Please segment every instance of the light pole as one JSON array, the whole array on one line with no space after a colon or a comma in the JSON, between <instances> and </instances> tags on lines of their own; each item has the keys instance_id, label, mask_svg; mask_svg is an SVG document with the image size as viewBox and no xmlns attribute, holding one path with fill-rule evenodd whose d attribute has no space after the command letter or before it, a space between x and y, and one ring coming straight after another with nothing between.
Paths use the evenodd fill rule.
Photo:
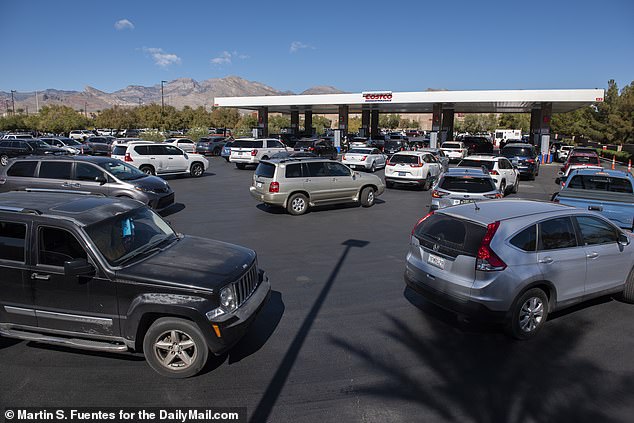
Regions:
<instances>
[{"instance_id":1,"label":"light pole","mask_svg":"<svg viewBox=\"0 0 634 423\"><path fill-rule=\"evenodd\" d=\"M161 111L163 114L164 110L164 83L168 82L163 80L161 82Z\"/></svg>"},{"instance_id":2,"label":"light pole","mask_svg":"<svg viewBox=\"0 0 634 423\"><path fill-rule=\"evenodd\" d=\"M16 93L16 90L11 90L12 106L12 112L14 116L15 114L15 106L14 93Z\"/></svg>"}]
</instances>

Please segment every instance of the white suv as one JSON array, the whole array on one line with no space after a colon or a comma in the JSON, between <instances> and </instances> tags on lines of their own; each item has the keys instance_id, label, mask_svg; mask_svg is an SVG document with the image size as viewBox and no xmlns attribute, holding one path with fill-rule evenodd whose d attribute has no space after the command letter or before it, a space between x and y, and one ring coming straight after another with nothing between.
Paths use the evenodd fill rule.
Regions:
<instances>
[{"instance_id":1,"label":"white suv","mask_svg":"<svg viewBox=\"0 0 634 423\"><path fill-rule=\"evenodd\" d=\"M164 144L168 144L176 146L184 151L188 153L196 153L196 145L193 140L186 138L171 138L164 141Z\"/></svg>"},{"instance_id":2,"label":"white suv","mask_svg":"<svg viewBox=\"0 0 634 423\"><path fill-rule=\"evenodd\" d=\"M231 147L231 153L229 159L230 162L234 163L238 169L244 169L248 164L256 165L262 160L266 160L278 152L288 151L285 145L277 139L266 139L242 138L236 140Z\"/></svg>"},{"instance_id":3,"label":"white suv","mask_svg":"<svg viewBox=\"0 0 634 423\"><path fill-rule=\"evenodd\" d=\"M391 156L386 165L385 174L386 187L390 188L397 184L418 186L420 188L427 190L431 187L434 181L438 180L443 168L441 164L432 153L419 151L402 151Z\"/></svg>"},{"instance_id":4,"label":"white suv","mask_svg":"<svg viewBox=\"0 0 634 423\"><path fill-rule=\"evenodd\" d=\"M519 170L505 157L499 156L473 155L465 158L458 163L458 167L484 168L488 171L495 183L496 187L502 195L506 195L509 190L513 193L517 193L519 188L520 175Z\"/></svg>"},{"instance_id":5,"label":"white suv","mask_svg":"<svg viewBox=\"0 0 634 423\"><path fill-rule=\"evenodd\" d=\"M182 174L187 173L194 177L201 177L210 164L205 157L198 154L187 153L175 146L148 142L143 143L137 142L129 144L121 144L114 147L111 157L117 159L124 161L136 167L144 173L152 175Z\"/></svg>"},{"instance_id":6,"label":"white suv","mask_svg":"<svg viewBox=\"0 0 634 423\"><path fill-rule=\"evenodd\" d=\"M79 141L83 141L90 137L94 136L94 133L90 131L86 130L72 130L69 135L69 138Z\"/></svg>"},{"instance_id":7,"label":"white suv","mask_svg":"<svg viewBox=\"0 0 634 423\"><path fill-rule=\"evenodd\" d=\"M468 149L463 142L453 141L448 141L443 143L441 147L441 151L448 157L450 161L458 161L464 158L468 155Z\"/></svg>"}]
</instances>

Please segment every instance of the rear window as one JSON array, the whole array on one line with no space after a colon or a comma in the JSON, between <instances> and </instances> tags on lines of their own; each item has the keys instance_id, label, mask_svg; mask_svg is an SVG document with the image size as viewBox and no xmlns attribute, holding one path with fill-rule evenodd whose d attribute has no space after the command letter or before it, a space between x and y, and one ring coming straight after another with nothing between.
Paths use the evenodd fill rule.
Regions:
<instances>
[{"instance_id":1,"label":"rear window","mask_svg":"<svg viewBox=\"0 0 634 423\"><path fill-rule=\"evenodd\" d=\"M273 178L275 171L275 165L268 163L262 162L258 164L258 165L255 172L255 175L267 178Z\"/></svg>"},{"instance_id":2,"label":"rear window","mask_svg":"<svg viewBox=\"0 0 634 423\"><path fill-rule=\"evenodd\" d=\"M596 175L576 175L569 181L568 188L589 190L613 192L626 193L633 194L633 189L629 179Z\"/></svg>"},{"instance_id":3,"label":"rear window","mask_svg":"<svg viewBox=\"0 0 634 423\"><path fill-rule=\"evenodd\" d=\"M313 146L314 141L298 141L295 143L295 147L298 148L305 148Z\"/></svg>"},{"instance_id":4,"label":"rear window","mask_svg":"<svg viewBox=\"0 0 634 423\"><path fill-rule=\"evenodd\" d=\"M419 240L422 246L427 249L454 258L460 255L464 255L476 257L482 239L486 232L486 227L477 224L440 213L434 213L417 226L415 230L415 235Z\"/></svg>"},{"instance_id":5,"label":"rear window","mask_svg":"<svg viewBox=\"0 0 634 423\"><path fill-rule=\"evenodd\" d=\"M572 164L600 164L598 157L599 156L581 155L574 155L570 157L569 163Z\"/></svg>"},{"instance_id":6,"label":"rear window","mask_svg":"<svg viewBox=\"0 0 634 423\"><path fill-rule=\"evenodd\" d=\"M442 148L453 148L457 149L460 148L460 144L456 143L444 143L443 145L442 143Z\"/></svg>"},{"instance_id":7,"label":"rear window","mask_svg":"<svg viewBox=\"0 0 634 423\"><path fill-rule=\"evenodd\" d=\"M4 222L0 222L0 260L8 260L18 262L25 262L25 248L26 224L8 222Z\"/></svg>"},{"instance_id":8,"label":"rear window","mask_svg":"<svg viewBox=\"0 0 634 423\"><path fill-rule=\"evenodd\" d=\"M415 155L395 154L390 159L390 163L393 164L403 163L404 164L418 164L419 162L419 156Z\"/></svg>"},{"instance_id":9,"label":"rear window","mask_svg":"<svg viewBox=\"0 0 634 423\"><path fill-rule=\"evenodd\" d=\"M262 148L263 144L262 140L257 141L251 140L238 140L240 141L235 141L232 147L237 148Z\"/></svg>"},{"instance_id":10,"label":"rear window","mask_svg":"<svg viewBox=\"0 0 634 423\"><path fill-rule=\"evenodd\" d=\"M525 156L529 156L531 157L535 155L534 150L529 147L505 147L501 150L501 154L506 157Z\"/></svg>"},{"instance_id":11,"label":"rear window","mask_svg":"<svg viewBox=\"0 0 634 423\"><path fill-rule=\"evenodd\" d=\"M372 150L371 149L353 148L348 151L348 153L355 154L371 154L372 152Z\"/></svg>"},{"instance_id":12,"label":"rear window","mask_svg":"<svg viewBox=\"0 0 634 423\"><path fill-rule=\"evenodd\" d=\"M127 146L123 145L121 146L115 146L113 150L112 155L120 156L124 156L125 155L127 150Z\"/></svg>"},{"instance_id":13,"label":"rear window","mask_svg":"<svg viewBox=\"0 0 634 423\"><path fill-rule=\"evenodd\" d=\"M439 187L444 190L456 192L477 193L484 193L496 190L493 180L489 178L469 176L444 176L440 182Z\"/></svg>"},{"instance_id":14,"label":"rear window","mask_svg":"<svg viewBox=\"0 0 634 423\"><path fill-rule=\"evenodd\" d=\"M493 170L495 163L496 162L490 161L484 161L468 159L464 159L457 165L460 167L469 167L480 168L485 167L489 170Z\"/></svg>"},{"instance_id":15,"label":"rear window","mask_svg":"<svg viewBox=\"0 0 634 423\"><path fill-rule=\"evenodd\" d=\"M21 161L15 163L11 166L7 172L7 176L20 177L33 177L35 173L35 170L37 166L37 161Z\"/></svg>"}]
</instances>

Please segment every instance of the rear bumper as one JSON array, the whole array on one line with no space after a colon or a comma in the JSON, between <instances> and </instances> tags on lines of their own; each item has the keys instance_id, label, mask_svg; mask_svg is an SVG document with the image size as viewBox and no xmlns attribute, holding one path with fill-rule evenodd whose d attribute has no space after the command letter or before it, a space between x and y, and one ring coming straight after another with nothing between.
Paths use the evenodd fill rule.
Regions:
<instances>
[{"instance_id":1,"label":"rear bumper","mask_svg":"<svg viewBox=\"0 0 634 423\"><path fill-rule=\"evenodd\" d=\"M258 192L254 186L250 186L250 192L251 196L257 200L266 204L278 206L285 206L285 204L288 196L284 193L276 193L262 192Z\"/></svg>"},{"instance_id":2,"label":"rear bumper","mask_svg":"<svg viewBox=\"0 0 634 423\"><path fill-rule=\"evenodd\" d=\"M259 162L259 161L256 157L252 156L236 156L232 155L229 157L229 161L233 163L254 164L260 163Z\"/></svg>"},{"instance_id":3,"label":"rear bumper","mask_svg":"<svg viewBox=\"0 0 634 423\"><path fill-rule=\"evenodd\" d=\"M396 184L409 185L424 185L427 179L423 178L410 178L394 176L385 176L385 179L386 183L388 182Z\"/></svg>"}]
</instances>

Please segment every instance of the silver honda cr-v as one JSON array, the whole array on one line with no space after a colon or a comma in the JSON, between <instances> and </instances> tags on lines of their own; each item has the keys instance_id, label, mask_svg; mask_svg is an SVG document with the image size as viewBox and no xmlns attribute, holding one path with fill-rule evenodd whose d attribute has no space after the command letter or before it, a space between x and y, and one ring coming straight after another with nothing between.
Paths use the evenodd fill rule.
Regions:
<instances>
[{"instance_id":1,"label":"silver honda cr-v","mask_svg":"<svg viewBox=\"0 0 634 423\"><path fill-rule=\"evenodd\" d=\"M634 249L630 242L632 234L626 233L598 214L553 203L524 200L498 200L459 205L432 212L418 222L412 231L404 278L407 285L432 302L459 314L477 318L482 317L503 321L509 334L518 339L526 339L535 335L546 321L549 312L598 296L619 293L627 302L634 302Z\"/></svg>"}]
</instances>

